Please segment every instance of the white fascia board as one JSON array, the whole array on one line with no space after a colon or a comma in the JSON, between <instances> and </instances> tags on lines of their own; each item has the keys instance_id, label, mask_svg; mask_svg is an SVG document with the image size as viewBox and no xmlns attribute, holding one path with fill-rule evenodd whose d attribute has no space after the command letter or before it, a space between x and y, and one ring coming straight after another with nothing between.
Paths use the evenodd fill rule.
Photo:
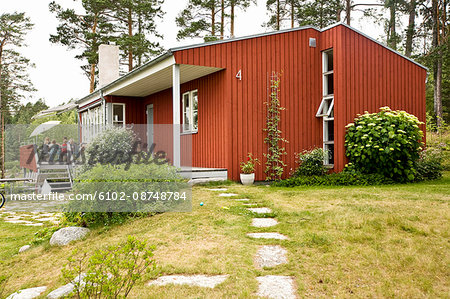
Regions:
<instances>
[{"instance_id":1,"label":"white fascia board","mask_svg":"<svg viewBox=\"0 0 450 299\"><path fill-rule=\"evenodd\" d=\"M150 76L154 74L175 64L175 59L173 55L166 58L158 63L151 66L137 73L132 75L125 80L117 84L111 86L107 86L104 90L104 96L112 94L117 91L145 78Z\"/></svg>"}]
</instances>

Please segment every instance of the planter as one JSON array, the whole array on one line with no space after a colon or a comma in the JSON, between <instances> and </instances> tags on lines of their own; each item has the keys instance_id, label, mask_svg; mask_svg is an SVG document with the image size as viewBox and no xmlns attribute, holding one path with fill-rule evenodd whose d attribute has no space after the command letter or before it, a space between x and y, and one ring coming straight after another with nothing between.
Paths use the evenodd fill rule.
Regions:
<instances>
[{"instance_id":1,"label":"planter","mask_svg":"<svg viewBox=\"0 0 450 299\"><path fill-rule=\"evenodd\" d=\"M254 183L255 175L254 173L248 174L241 173L240 176L241 183L244 185L252 185Z\"/></svg>"}]
</instances>

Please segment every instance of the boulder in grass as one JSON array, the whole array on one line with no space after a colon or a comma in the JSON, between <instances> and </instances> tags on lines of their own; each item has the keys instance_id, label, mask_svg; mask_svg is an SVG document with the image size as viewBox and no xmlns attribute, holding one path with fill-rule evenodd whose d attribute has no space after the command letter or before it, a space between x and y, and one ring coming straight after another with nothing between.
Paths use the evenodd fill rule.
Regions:
<instances>
[{"instance_id":1,"label":"boulder in grass","mask_svg":"<svg viewBox=\"0 0 450 299\"><path fill-rule=\"evenodd\" d=\"M54 233L53 234L50 240L50 245L55 246L64 246L69 244L70 242L82 239L83 238L88 234L90 230L88 228L78 227L67 227L60 229Z\"/></svg>"},{"instance_id":2,"label":"boulder in grass","mask_svg":"<svg viewBox=\"0 0 450 299\"><path fill-rule=\"evenodd\" d=\"M84 279L86 275L86 274L83 273L75 278L73 282L67 284L59 288L54 290L47 295L47 298L51 299L55 299L62 298L69 296L75 289L75 284L80 283L78 284L80 289L83 289L85 284Z\"/></svg>"},{"instance_id":3,"label":"boulder in grass","mask_svg":"<svg viewBox=\"0 0 450 299\"><path fill-rule=\"evenodd\" d=\"M32 247L29 245L25 245L23 246L19 249L19 253L22 253L30 249Z\"/></svg>"},{"instance_id":4,"label":"boulder in grass","mask_svg":"<svg viewBox=\"0 0 450 299\"><path fill-rule=\"evenodd\" d=\"M37 287L33 288L25 289L20 290L8 296L6 299L32 299L40 296L45 291L47 287L45 286L41 286L43 287Z\"/></svg>"}]
</instances>

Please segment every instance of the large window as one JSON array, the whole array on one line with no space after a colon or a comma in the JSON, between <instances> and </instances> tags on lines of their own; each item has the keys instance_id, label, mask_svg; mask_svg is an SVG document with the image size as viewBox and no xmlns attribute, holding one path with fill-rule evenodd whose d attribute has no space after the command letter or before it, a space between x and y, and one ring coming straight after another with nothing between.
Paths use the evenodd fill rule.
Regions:
<instances>
[{"instance_id":1,"label":"large window","mask_svg":"<svg viewBox=\"0 0 450 299\"><path fill-rule=\"evenodd\" d=\"M195 90L184 93L182 96L183 121L183 133L193 133L198 131L198 90Z\"/></svg>"},{"instance_id":2,"label":"large window","mask_svg":"<svg viewBox=\"0 0 450 299\"><path fill-rule=\"evenodd\" d=\"M93 107L81 112L81 120L82 138L83 142L88 142L98 134L102 131L105 122L104 119L104 111L103 106L99 105L100 106Z\"/></svg>"},{"instance_id":3,"label":"large window","mask_svg":"<svg viewBox=\"0 0 450 299\"><path fill-rule=\"evenodd\" d=\"M315 117L323 117L323 148L326 153L325 157L324 164L333 166L334 162L334 77L333 54L333 49L323 52L323 60L322 67L323 77L322 75L323 83L323 94L321 103Z\"/></svg>"},{"instance_id":4,"label":"large window","mask_svg":"<svg viewBox=\"0 0 450 299\"><path fill-rule=\"evenodd\" d=\"M113 103L112 106L112 122L113 126L118 127L124 127L125 125L125 104L119 103Z\"/></svg>"}]
</instances>

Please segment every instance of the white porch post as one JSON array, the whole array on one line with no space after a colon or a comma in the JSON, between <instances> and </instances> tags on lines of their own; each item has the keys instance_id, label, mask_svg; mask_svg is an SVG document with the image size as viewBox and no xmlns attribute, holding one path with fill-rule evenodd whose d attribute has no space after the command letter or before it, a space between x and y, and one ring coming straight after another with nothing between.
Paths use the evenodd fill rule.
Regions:
<instances>
[{"instance_id":1,"label":"white porch post","mask_svg":"<svg viewBox=\"0 0 450 299\"><path fill-rule=\"evenodd\" d=\"M180 67L178 64L174 64L172 68L173 82L172 92L173 98L173 165L176 167L181 167L181 161L180 154L181 150L180 143L180 123L181 125L180 116L181 112L180 107Z\"/></svg>"}]
</instances>

